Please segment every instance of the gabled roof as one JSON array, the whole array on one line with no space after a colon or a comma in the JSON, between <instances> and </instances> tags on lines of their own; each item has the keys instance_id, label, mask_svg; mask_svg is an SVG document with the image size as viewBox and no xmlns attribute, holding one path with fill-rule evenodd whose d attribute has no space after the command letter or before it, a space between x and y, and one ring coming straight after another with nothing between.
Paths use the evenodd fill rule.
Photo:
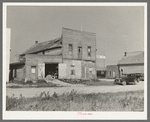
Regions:
<instances>
[{"instance_id":1,"label":"gabled roof","mask_svg":"<svg viewBox=\"0 0 150 122\"><path fill-rule=\"evenodd\" d=\"M60 47L63 46L59 43L57 43L61 41L61 37L53 40L51 40L44 42L35 44L27 50L21 54L19 55L22 55L34 53L38 52L52 48L56 47Z\"/></svg>"},{"instance_id":2,"label":"gabled roof","mask_svg":"<svg viewBox=\"0 0 150 122\"><path fill-rule=\"evenodd\" d=\"M128 52L127 51L126 56L123 57L118 63L118 65L122 65L131 64L139 64L144 63L144 52L142 51L138 52Z\"/></svg>"}]
</instances>

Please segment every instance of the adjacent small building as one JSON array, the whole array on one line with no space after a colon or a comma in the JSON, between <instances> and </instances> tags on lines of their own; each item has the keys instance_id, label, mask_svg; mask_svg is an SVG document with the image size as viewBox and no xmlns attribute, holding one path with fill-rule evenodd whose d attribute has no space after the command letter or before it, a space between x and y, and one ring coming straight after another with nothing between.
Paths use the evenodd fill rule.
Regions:
<instances>
[{"instance_id":1,"label":"adjacent small building","mask_svg":"<svg viewBox=\"0 0 150 122\"><path fill-rule=\"evenodd\" d=\"M10 66L10 80L16 79L22 81L26 79L30 79L34 80L41 79L45 78L48 75L52 75L57 74L58 79L83 79L96 78L96 35L95 33L87 32L76 30L66 28L62 28L62 33L61 37L56 39L40 43L39 44L36 40L35 44L23 53L19 55L19 62L11 63Z\"/></svg>"},{"instance_id":2,"label":"adjacent small building","mask_svg":"<svg viewBox=\"0 0 150 122\"><path fill-rule=\"evenodd\" d=\"M97 78L106 78L106 67L97 67L99 66L96 67L97 73Z\"/></svg>"},{"instance_id":3,"label":"adjacent small building","mask_svg":"<svg viewBox=\"0 0 150 122\"><path fill-rule=\"evenodd\" d=\"M107 68L107 78L112 78L121 77L123 73L124 74L136 73L140 73L144 74L144 52L142 51L139 51L135 52L125 52L125 53L122 59L118 61L117 65L108 65Z\"/></svg>"},{"instance_id":4,"label":"adjacent small building","mask_svg":"<svg viewBox=\"0 0 150 122\"><path fill-rule=\"evenodd\" d=\"M138 73L143 73L144 75L144 52L142 51L138 51L136 52L125 52L124 56L118 63L118 67L120 75L121 76L123 74Z\"/></svg>"},{"instance_id":5,"label":"adjacent small building","mask_svg":"<svg viewBox=\"0 0 150 122\"><path fill-rule=\"evenodd\" d=\"M111 79L112 78L120 77L119 76L119 70L118 65L109 65L108 64L107 69L106 77Z\"/></svg>"}]
</instances>

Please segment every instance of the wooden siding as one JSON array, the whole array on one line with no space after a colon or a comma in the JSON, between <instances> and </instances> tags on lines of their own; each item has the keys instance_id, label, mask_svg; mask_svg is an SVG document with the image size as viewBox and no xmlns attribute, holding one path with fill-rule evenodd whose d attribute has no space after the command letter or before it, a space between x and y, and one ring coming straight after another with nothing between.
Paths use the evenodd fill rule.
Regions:
<instances>
[{"instance_id":1,"label":"wooden siding","mask_svg":"<svg viewBox=\"0 0 150 122\"><path fill-rule=\"evenodd\" d=\"M120 71L122 69L124 74L135 73L144 73L144 65L127 65L125 66L120 66L119 69Z\"/></svg>"},{"instance_id":2,"label":"wooden siding","mask_svg":"<svg viewBox=\"0 0 150 122\"><path fill-rule=\"evenodd\" d=\"M60 47L56 48L54 48L40 52L38 52L35 54L42 55L50 55L55 56L63 54L62 53L62 48Z\"/></svg>"},{"instance_id":3,"label":"wooden siding","mask_svg":"<svg viewBox=\"0 0 150 122\"><path fill-rule=\"evenodd\" d=\"M62 49L60 48L56 48L54 49L53 49L45 51L45 54L43 55L61 55L62 53Z\"/></svg>"}]
</instances>

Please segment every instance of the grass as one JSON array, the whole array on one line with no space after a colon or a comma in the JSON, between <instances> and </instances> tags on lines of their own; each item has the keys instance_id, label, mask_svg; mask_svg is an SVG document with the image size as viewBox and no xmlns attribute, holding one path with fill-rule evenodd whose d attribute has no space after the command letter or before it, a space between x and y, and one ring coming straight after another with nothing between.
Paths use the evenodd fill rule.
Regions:
<instances>
[{"instance_id":1,"label":"grass","mask_svg":"<svg viewBox=\"0 0 150 122\"><path fill-rule=\"evenodd\" d=\"M30 80L27 82L26 83L22 81L23 82L15 80L14 80L12 84L7 84L7 88L34 88L49 87L61 87L60 85L54 84L50 82L46 82L45 80L38 80L36 81L38 82L34 83L31 81ZM83 84L89 86L114 86L114 82L112 81L95 80L94 79L92 80L78 80L72 79L68 80L66 79L64 80L60 80L63 82L73 84Z\"/></svg>"},{"instance_id":2,"label":"grass","mask_svg":"<svg viewBox=\"0 0 150 122\"><path fill-rule=\"evenodd\" d=\"M20 97L21 98L9 97L7 95L6 100L6 110L9 111L144 111L144 91L121 92L119 93L108 93L88 94L78 94L76 91L72 90L71 93L69 93L63 94L59 96L55 93L51 96L50 96L48 91L47 93L43 92L41 93L40 97L28 98L24 98L21 94Z\"/></svg>"},{"instance_id":3,"label":"grass","mask_svg":"<svg viewBox=\"0 0 150 122\"><path fill-rule=\"evenodd\" d=\"M39 80L35 83L34 83L31 81L25 83L25 82L14 81L12 84L7 84L7 88L34 88L47 87L61 87L58 85L54 84L50 82L47 83L45 80Z\"/></svg>"},{"instance_id":4,"label":"grass","mask_svg":"<svg viewBox=\"0 0 150 122\"><path fill-rule=\"evenodd\" d=\"M48 87L62 87L52 83L43 83L41 84L28 84L22 85L14 84L6 87L9 88L35 88Z\"/></svg>"}]
</instances>

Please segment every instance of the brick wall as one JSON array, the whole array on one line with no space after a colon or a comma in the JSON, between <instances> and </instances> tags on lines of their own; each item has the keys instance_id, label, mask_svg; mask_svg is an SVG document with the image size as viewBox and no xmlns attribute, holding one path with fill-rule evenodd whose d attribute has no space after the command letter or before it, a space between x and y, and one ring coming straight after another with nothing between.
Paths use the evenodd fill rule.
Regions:
<instances>
[{"instance_id":1,"label":"brick wall","mask_svg":"<svg viewBox=\"0 0 150 122\"><path fill-rule=\"evenodd\" d=\"M95 61L96 59L96 34L94 33L83 32L75 30L69 29L67 29L63 28L62 35L62 40L63 44L62 42L63 48L63 58L70 59L79 59L78 56L78 46L82 46L82 60L90 60ZM69 54L68 45L71 44L73 45L73 55L71 56L67 54ZM87 51L87 47L90 46L91 46L91 57L88 57Z\"/></svg>"}]
</instances>

